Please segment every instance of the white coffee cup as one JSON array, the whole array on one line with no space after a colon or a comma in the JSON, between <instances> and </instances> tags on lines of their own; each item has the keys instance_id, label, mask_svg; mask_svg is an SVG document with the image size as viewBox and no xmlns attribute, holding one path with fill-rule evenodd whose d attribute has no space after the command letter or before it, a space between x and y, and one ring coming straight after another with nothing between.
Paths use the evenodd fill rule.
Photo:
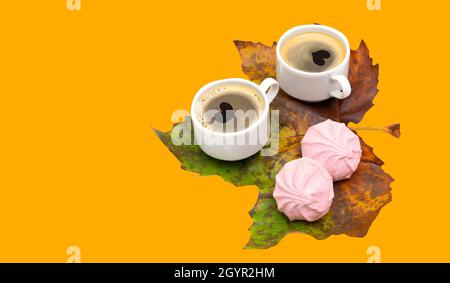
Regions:
<instances>
[{"instance_id":1,"label":"white coffee cup","mask_svg":"<svg viewBox=\"0 0 450 283\"><path fill-rule=\"evenodd\" d=\"M241 160L251 156L258 152L268 143L270 135L269 106L278 93L279 85L275 79L267 78L259 85L250 81L238 78L232 78L211 82L201 88L194 97L191 107L191 116L195 141L206 154L217 159L229 161ZM256 121L247 128L233 132L217 132L203 126L196 114L196 107L198 107L198 102L202 95L211 90L226 85L242 85L253 89L264 99L264 108L260 113Z\"/></svg>"},{"instance_id":2,"label":"white coffee cup","mask_svg":"<svg viewBox=\"0 0 450 283\"><path fill-rule=\"evenodd\" d=\"M351 92L351 87L348 78L350 51L350 46L348 40L344 34L333 28L321 25L303 25L292 28L282 35L277 44L276 51L276 64L277 80L281 88L289 95L298 99L310 102L316 102L325 100L332 97L343 99L349 96ZM342 62L337 66L329 70L317 73L301 71L289 65L284 59L281 54L281 49L286 42L293 37L303 33L309 33L311 32L318 32L327 34L333 36L341 42L345 49L346 54Z\"/></svg>"}]
</instances>

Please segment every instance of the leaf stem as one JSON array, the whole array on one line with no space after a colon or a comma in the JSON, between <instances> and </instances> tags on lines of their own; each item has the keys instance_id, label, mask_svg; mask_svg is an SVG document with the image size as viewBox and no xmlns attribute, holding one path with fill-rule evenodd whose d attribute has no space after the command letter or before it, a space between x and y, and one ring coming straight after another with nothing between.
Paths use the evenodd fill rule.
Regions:
<instances>
[{"instance_id":1,"label":"leaf stem","mask_svg":"<svg viewBox=\"0 0 450 283\"><path fill-rule=\"evenodd\" d=\"M401 133L400 132L400 125L399 123L395 123L387 126L381 127L365 126L353 126L349 128L355 131L373 131L384 132L389 134L395 137L399 138Z\"/></svg>"}]
</instances>

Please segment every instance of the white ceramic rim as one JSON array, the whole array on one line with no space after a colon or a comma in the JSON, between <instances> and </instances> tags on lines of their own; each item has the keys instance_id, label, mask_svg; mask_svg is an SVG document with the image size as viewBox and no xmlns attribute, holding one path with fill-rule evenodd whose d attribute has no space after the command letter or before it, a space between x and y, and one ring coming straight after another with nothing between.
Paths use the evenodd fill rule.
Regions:
<instances>
[{"instance_id":1,"label":"white ceramic rim","mask_svg":"<svg viewBox=\"0 0 450 283\"><path fill-rule=\"evenodd\" d=\"M221 136L233 136L245 134L251 131L260 126L262 119L268 115L269 107L269 103L267 95L263 93L258 84L251 81L239 78L229 78L211 82L203 86L195 95L191 105L191 119L194 124L199 127L204 131L211 134ZM263 97L265 104L264 109L262 113L259 117L257 122L245 129L235 132L228 133L220 132L216 132L204 127L197 119L195 116L195 105L198 100L203 93L210 89L218 86L224 84L231 84L235 83L244 85L249 86L255 89L261 97Z\"/></svg>"},{"instance_id":2,"label":"white ceramic rim","mask_svg":"<svg viewBox=\"0 0 450 283\"><path fill-rule=\"evenodd\" d=\"M308 76L314 77L321 76L335 72L339 68L348 62L350 57L350 46L349 42L347 38L343 33L338 30L328 26L312 24L313 25L302 25L291 28L282 35L277 44L276 51L276 55L280 63L293 72L303 75ZM283 57L281 55L281 48L286 40L292 37L307 32L323 32L332 36L336 38L343 44L345 48L346 54L344 58L340 64L331 69L321 72L308 72L296 69L284 61Z\"/></svg>"}]
</instances>

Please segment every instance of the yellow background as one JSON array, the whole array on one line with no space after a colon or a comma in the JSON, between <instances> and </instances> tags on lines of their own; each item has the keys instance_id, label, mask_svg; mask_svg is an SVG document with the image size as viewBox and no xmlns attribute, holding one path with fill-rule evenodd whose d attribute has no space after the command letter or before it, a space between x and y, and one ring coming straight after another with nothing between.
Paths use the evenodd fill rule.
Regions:
<instances>
[{"instance_id":1,"label":"yellow background","mask_svg":"<svg viewBox=\"0 0 450 283\"><path fill-rule=\"evenodd\" d=\"M450 261L449 101L450 1L382 1L382 11L368 11L365 0L341 1L330 0L260 1L138 1L82 0L82 11L67 11L66 0L39 1L11 0L2 2L0 10L0 130L0 261L66 262L66 247L73 245L80 247L82 262L114 261L217 261L262 262L347 261L366 262L366 248L373 245L380 247L382 261ZM352 238L342 235L319 241L303 234L289 234L276 247L266 250L242 250L249 237L248 228L253 220L247 215L257 198L257 188L252 186L237 188L216 177L201 177L180 169L179 164L152 132L152 127L164 130L171 129L170 116L175 109L188 109L193 95L205 82L228 77L242 77L239 55L233 44L234 39L261 41L269 45L292 26L315 22L338 28L348 36L353 49L364 38L375 61L380 64L380 94L360 125L375 126L401 122L403 136L399 140L382 133L360 133L386 163L384 169L397 180L392 184L393 201L384 208L364 238Z\"/></svg>"}]
</instances>

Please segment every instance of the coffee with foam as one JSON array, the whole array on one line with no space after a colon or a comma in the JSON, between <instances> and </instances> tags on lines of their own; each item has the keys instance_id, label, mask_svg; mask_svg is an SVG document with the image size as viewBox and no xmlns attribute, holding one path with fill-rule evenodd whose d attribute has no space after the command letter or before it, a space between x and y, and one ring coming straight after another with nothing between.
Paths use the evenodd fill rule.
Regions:
<instances>
[{"instance_id":1,"label":"coffee with foam","mask_svg":"<svg viewBox=\"0 0 450 283\"><path fill-rule=\"evenodd\" d=\"M245 129L257 122L265 107L265 103L264 99L257 90L248 86L239 84L227 84L215 87L203 93L196 103L194 112L198 121L202 124L202 126L215 132L237 132Z\"/></svg>"},{"instance_id":2,"label":"coffee with foam","mask_svg":"<svg viewBox=\"0 0 450 283\"><path fill-rule=\"evenodd\" d=\"M307 72L313 72L315 73L330 70L339 65L344 59L346 55L346 51L343 44L336 38L325 33L317 32L308 32L296 35L286 41L281 49L281 54L284 60L291 66L296 69Z\"/></svg>"}]
</instances>

